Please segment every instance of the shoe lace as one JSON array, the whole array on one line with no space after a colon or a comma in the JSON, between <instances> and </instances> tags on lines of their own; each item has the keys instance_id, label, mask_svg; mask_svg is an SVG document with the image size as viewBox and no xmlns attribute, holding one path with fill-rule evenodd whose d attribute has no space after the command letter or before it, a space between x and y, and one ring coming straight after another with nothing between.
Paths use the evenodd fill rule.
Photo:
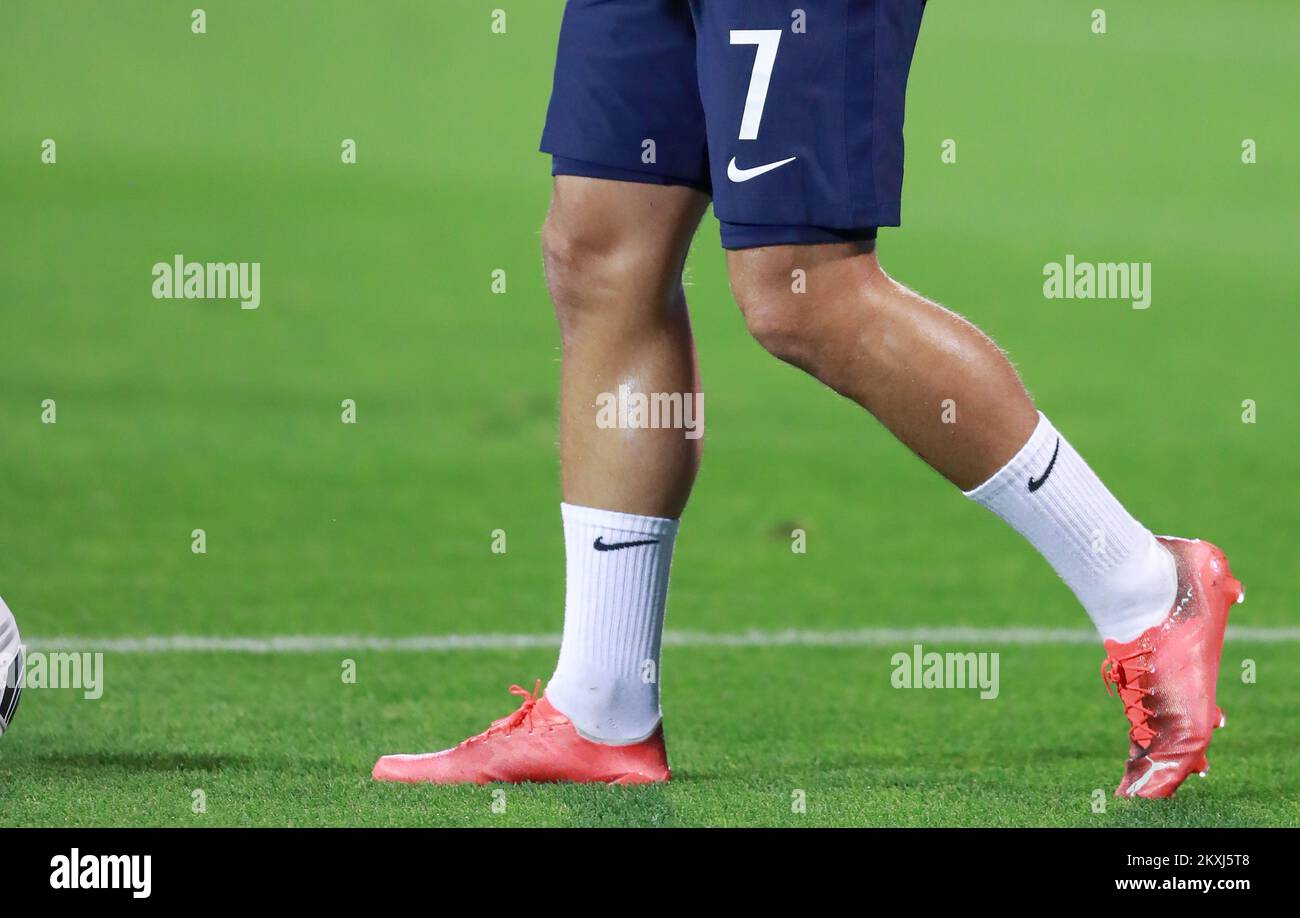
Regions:
<instances>
[{"instance_id":1,"label":"shoe lace","mask_svg":"<svg viewBox=\"0 0 1300 918\"><path fill-rule=\"evenodd\" d=\"M524 699L522 705L510 715L492 722L488 729L482 733L468 739L464 743L471 743L502 732L508 735L527 720L529 733L533 732L533 710L542 697L541 688L541 680L537 678L534 689L532 693L517 684L513 684L509 689L510 694Z\"/></svg>"},{"instance_id":2,"label":"shoe lace","mask_svg":"<svg viewBox=\"0 0 1300 918\"><path fill-rule=\"evenodd\" d=\"M1153 667L1146 665L1142 658L1149 656L1149 650L1139 650L1132 653L1116 656L1108 656L1101 666L1101 673L1108 695L1118 694L1124 705L1124 712L1131 725L1130 737L1136 745L1146 748L1158 733L1148 724L1148 719L1155 714L1144 702L1154 694L1154 689L1142 684L1146 675L1154 671Z\"/></svg>"}]
</instances>

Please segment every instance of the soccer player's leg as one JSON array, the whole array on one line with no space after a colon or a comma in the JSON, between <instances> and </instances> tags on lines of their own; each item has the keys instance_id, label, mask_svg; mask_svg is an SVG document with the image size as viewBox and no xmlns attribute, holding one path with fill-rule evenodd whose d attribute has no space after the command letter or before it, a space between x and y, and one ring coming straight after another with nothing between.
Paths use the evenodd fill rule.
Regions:
<instances>
[{"instance_id":1,"label":"soccer player's leg","mask_svg":"<svg viewBox=\"0 0 1300 918\"><path fill-rule=\"evenodd\" d=\"M722 224L733 292L756 339L773 354L805 370L867 409L931 466L1026 537L1072 589L1106 641L1108 679L1118 686L1130 722L1131 756L1119 794L1167 797L1192 770L1202 770L1211 731L1221 720L1214 695L1227 608L1242 594L1221 552L1209 543L1158 539L1125 509L1070 444L1034 406L1014 369L998 347L968 321L887 277L875 256L874 227L899 224L903 95L923 5L919 0L857 0L846 7L847 21L809 21L797 32L781 3L756 1L703 4L700 69L714 171L715 210ZM846 34L857 55L835 54L835 42Z\"/></svg>"},{"instance_id":2,"label":"soccer player's leg","mask_svg":"<svg viewBox=\"0 0 1300 918\"><path fill-rule=\"evenodd\" d=\"M1156 537L1124 508L1068 441L1033 405L1003 352L969 322L888 278L866 243L804 246L784 245L731 251L729 257L732 285L753 336L773 354L804 369L869 410L911 449L976 501L994 511L1030 541L1071 588L1098 627L1106 648L1105 676L1117 690L1130 723L1130 756L1118 795L1168 797L1191 772L1206 772L1205 752L1214 728L1224 723L1214 695L1228 608L1245 595L1220 549L1206 542ZM790 279L793 270L804 271L807 293L792 293Z\"/></svg>"},{"instance_id":3,"label":"soccer player's leg","mask_svg":"<svg viewBox=\"0 0 1300 918\"><path fill-rule=\"evenodd\" d=\"M667 395L671 404L698 403L699 382L681 274L691 240L708 203L702 115L694 77L694 32L687 10L673 0L630 0L616 4L571 0L566 10L553 97L542 148L553 155L554 191L542 238L545 269L562 342L561 432L566 578L564 629L558 665L544 694L513 686L523 706L476 736L440 753L383 756L373 769L376 780L440 783L543 781L650 783L670 778L659 703L659 657L671 559L678 523L697 471L702 442L698 411L676 416L690 427L631 423L618 405L640 396ZM645 75L667 65L669 73L650 81Z\"/></svg>"}]
</instances>

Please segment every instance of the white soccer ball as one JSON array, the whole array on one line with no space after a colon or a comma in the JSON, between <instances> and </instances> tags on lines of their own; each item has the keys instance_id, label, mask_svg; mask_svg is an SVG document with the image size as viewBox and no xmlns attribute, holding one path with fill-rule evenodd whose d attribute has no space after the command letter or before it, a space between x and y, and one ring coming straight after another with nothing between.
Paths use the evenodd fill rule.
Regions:
<instances>
[{"instance_id":1,"label":"white soccer ball","mask_svg":"<svg viewBox=\"0 0 1300 918\"><path fill-rule=\"evenodd\" d=\"M0 736L7 730L17 709L22 690L22 676L24 669L24 655L16 621L12 613L0 597Z\"/></svg>"}]
</instances>

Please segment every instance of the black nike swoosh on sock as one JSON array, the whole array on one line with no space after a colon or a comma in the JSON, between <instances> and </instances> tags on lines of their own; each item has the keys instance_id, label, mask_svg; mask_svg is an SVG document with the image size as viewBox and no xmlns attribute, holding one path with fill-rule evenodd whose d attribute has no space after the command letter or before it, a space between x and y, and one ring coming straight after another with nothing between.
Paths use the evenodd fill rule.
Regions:
<instances>
[{"instance_id":1,"label":"black nike swoosh on sock","mask_svg":"<svg viewBox=\"0 0 1300 918\"><path fill-rule=\"evenodd\" d=\"M1046 481L1052 471L1059 452L1060 438L1058 436L1053 454L1048 466L1041 477L1036 479L1031 476L1028 482L1028 489L1031 493L1037 491Z\"/></svg>"},{"instance_id":2,"label":"black nike swoosh on sock","mask_svg":"<svg viewBox=\"0 0 1300 918\"><path fill-rule=\"evenodd\" d=\"M605 552L638 546L653 544L658 544L659 539L651 539L635 541L608 543L603 542L603 537L598 536L593 544L593 548L597 551Z\"/></svg>"}]
</instances>

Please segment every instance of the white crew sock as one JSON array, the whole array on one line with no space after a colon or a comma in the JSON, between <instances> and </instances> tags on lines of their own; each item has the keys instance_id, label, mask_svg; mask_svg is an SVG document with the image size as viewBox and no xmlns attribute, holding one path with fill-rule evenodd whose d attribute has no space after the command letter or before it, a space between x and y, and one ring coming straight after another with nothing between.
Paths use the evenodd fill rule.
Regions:
<instances>
[{"instance_id":1,"label":"white crew sock","mask_svg":"<svg viewBox=\"0 0 1300 918\"><path fill-rule=\"evenodd\" d=\"M965 494L1001 517L1030 542L1054 568L1084 606L1103 638L1127 643L1163 619L1172 606L1177 588L1174 559L1144 526L1131 517L1079 455L1040 412L1038 426L1020 451L987 481Z\"/></svg>"},{"instance_id":2,"label":"white crew sock","mask_svg":"<svg viewBox=\"0 0 1300 918\"><path fill-rule=\"evenodd\" d=\"M546 689L546 698L588 738L613 743L639 741L653 733L661 718L659 702L659 663L671 558L679 521L562 504L566 558L566 595L563 637L557 668Z\"/></svg>"}]
</instances>

